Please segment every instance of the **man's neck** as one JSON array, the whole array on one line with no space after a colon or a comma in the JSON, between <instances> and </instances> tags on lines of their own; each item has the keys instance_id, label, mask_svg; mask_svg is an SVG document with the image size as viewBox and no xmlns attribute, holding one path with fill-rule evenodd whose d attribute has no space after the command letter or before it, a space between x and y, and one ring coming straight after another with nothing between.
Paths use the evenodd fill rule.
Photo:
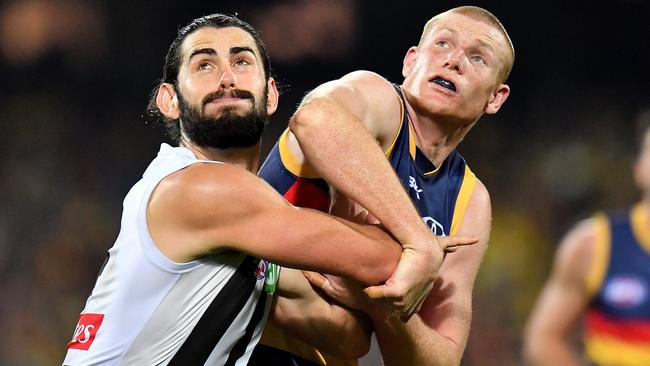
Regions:
<instances>
[{"instance_id":1,"label":"man's neck","mask_svg":"<svg viewBox=\"0 0 650 366\"><path fill-rule=\"evenodd\" d=\"M199 160L205 160L218 161L241 167L253 173L257 173L259 167L260 151L260 145L259 143L253 146L244 148L232 148L222 149L198 146L182 138L180 145L190 150Z\"/></svg>"},{"instance_id":2,"label":"man's neck","mask_svg":"<svg viewBox=\"0 0 650 366\"><path fill-rule=\"evenodd\" d=\"M473 126L475 122L450 121L443 118L432 116L426 116L416 113L410 104L406 100L406 110L413 127L416 139L416 145L435 166L440 166L444 161L454 150Z\"/></svg>"}]
</instances>

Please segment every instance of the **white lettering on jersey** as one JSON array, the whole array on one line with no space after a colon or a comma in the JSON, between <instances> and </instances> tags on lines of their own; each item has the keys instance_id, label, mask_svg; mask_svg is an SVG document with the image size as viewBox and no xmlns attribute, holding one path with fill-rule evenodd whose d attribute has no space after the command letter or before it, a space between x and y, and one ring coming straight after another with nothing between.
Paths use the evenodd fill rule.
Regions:
<instances>
[{"instance_id":1,"label":"white lettering on jersey","mask_svg":"<svg viewBox=\"0 0 650 366\"><path fill-rule=\"evenodd\" d=\"M420 198L419 193L422 192L422 189L419 189L417 185L417 183L414 177L410 176L409 177L409 188L413 188L414 192L415 191L417 199L419 200Z\"/></svg>"}]
</instances>

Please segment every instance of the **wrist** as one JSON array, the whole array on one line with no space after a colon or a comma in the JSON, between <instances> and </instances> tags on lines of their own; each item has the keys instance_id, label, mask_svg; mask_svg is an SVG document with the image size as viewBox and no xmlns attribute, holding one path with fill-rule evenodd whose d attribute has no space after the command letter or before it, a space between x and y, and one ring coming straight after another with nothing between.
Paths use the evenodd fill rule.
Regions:
<instances>
[{"instance_id":1,"label":"wrist","mask_svg":"<svg viewBox=\"0 0 650 366\"><path fill-rule=\"evenodd\" d=\"M396 315L378 301L374 300L370 300L368 305L362 310L369 316L373 323L383 322L387 322L391 317L399 317Z\"/></svg>"}]
</instances>

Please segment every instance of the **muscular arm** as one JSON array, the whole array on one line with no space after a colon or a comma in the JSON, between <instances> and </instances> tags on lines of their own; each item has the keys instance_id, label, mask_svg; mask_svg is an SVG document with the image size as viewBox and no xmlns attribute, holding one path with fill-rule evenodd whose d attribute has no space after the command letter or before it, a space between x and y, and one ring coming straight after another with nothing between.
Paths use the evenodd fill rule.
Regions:
<instances>
[{"instance_id":1,"label":"muscular arm","mask_svg":"<svg viewBox=\"0 0 650 366\"><path fill-rule=\"evenodd\" d=\"M404 270L396 273L396 297L403 297L407 300L402 304L415 310L414 297L422 299L430 288L430 282L435 276L442 260L442 251L433 235L423 222L382 151L388 147L398 132L400 120L400 106L398 97L392 85L378 75L367 72L355 72L341 79L321 85L307 96L291 120L289 142L291 150L298 160L305 159L330 184L350 199L359 203L366 208L393 234L406 250L400 263ZM416 282L419 287L411 294L405 294L404 282L411 286ZM406 277L399 277L408 271L410 277L405 281Z\"/></svg>"},{"instance_id":2,"label":"muscular arm","mask_svg":"<svg viewBox=\"0 0 650 366\"><path fill-rule=\"evenodd\" d=\"M553 271L540 296L529 320L524 337L524 356L530 365L578 365L582 364L570 337L587 305L589 300L589 295L587 289L587 277L594 257L595 235L595 224L593 220L580 223L565 237L559 247L555 260Z\"/></svg>"},{"instance_id":3,"label":"muscular arm","mask_svg":"<svg viewBox=\"0 0 650 366\"><path fill-rule=\"evenodd\" d=\"M483 184L478 181L469 203L465 216L458 231L458 235L471 235L479 237L479 243L473 246L460 248L454 253L447 255L433 289L427 298L418 314L403 322L372 301L360 301L359 295L350 284L335 278L325 281L319 276L310 276L310 281L316 286L320 287L329 295L351 307L356 307L365 311L371 316L385 365L459 365L467 341L471 320L471 299L474 280L487 247L491 222L491 212L489 196Z\"/></svg>"},{"instance_id":4,"label":"muscular arm","mask_svg":"<svg viewBox=\"0 0 650 366\"><path fill-rule=\"evenodd\" d=\"M152 193L147 212L147 221L152 238L161 251L171 259L178 262L185 262L226 249L232 249L270 260L284 266L327 272L353 278L367 284L383 283L392 272L400 255L400 247L381 229L370 226L359 225L312 210L296 208L288 204L268 185L254 175L242 169L225 164L211 164L203 163L190 166L165 178Z\"/></svg>"},{"instance_id":5,"label":"muscular arm","mask_svg":"<svg viewBox=\"0 0 650 366\"><path fill-rule=\"evenodd\" d=\"M370 336L371 330L369 318L360 312L346 309L336 303L326 299L311 286L301 271L287 268L283 268L272 310L271 320L295 337L313 345L330 354L345 359L356 359L367 353L370 345Z\"/></svg>"},{"instance_id":6,"label":"muscular arm","mask_svg":"<svg viewBox=\"0 0 650 366\"><path fill-rule=\"evenodd\" d=\"M491 207L488 193L483 184L478 181L457 234L461 235L473 235L479 237L479 243L473 246L460 248L454 253L447 255L433 289L418 314L405 323L394 317L373 317L373 323L385 365L459 365L462 357L470 329L472 309L472 293L475 278L488 244L491 225Z\"/></svg>"}]
</instances>

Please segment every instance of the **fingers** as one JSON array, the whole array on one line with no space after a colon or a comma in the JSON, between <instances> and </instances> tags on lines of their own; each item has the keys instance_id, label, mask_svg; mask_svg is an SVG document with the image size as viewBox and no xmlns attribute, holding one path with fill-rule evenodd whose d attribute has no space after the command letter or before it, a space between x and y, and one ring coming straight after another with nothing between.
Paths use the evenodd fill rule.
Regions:
<instances>
[{"instance_id":1,"label":"fingers","mask_svg":"<svg viewBox=\"0 0 650 366\"><path fill-rule=\"evenodd\" d=\"M463 246L476 244L478 242L478 238L473 236L439 236L437 238L441 247L446 251L449 252L455 251L459 246Z\"/></svg>"},{"instance_id":2,"label":"fingers","mask_svg":"<svg viewBox=\"0 0 650 366\"><path fill-rule=\"evenodd\" d=\"M303 271L303 274L312 285L318 288L323 289L329 285L329 281L326 277L321 274L317 272L307 271Z\"/></svg>"},{"instance_id":3,"label":"fingers","mask_svg":"<svg viewBox=\"0 0 650 366\"><path fill-rule=\"evenodd\" d=\"M387 285L376 286L368 287L363 290L368 297L376 300L380 300L384 307L390 310L394 314L400 317L404 321L408 321L408 319L420 309L423 300L409 307L406 306L406 302L403 298L403 293L401 296L399 291Z\"/></svg>"},{"instance_id":4,"label":"fingers","mask_svg":"<svg viewBox=\"0 0 650 366\"><path fill-rule=\"evenodd\" d=\"M369 298L374 299L380 299L385 298L384 291L386 287L386 285L380 285L378 286L374 286L368 287L363 290Z\"/></svg>"}]
</instances>

